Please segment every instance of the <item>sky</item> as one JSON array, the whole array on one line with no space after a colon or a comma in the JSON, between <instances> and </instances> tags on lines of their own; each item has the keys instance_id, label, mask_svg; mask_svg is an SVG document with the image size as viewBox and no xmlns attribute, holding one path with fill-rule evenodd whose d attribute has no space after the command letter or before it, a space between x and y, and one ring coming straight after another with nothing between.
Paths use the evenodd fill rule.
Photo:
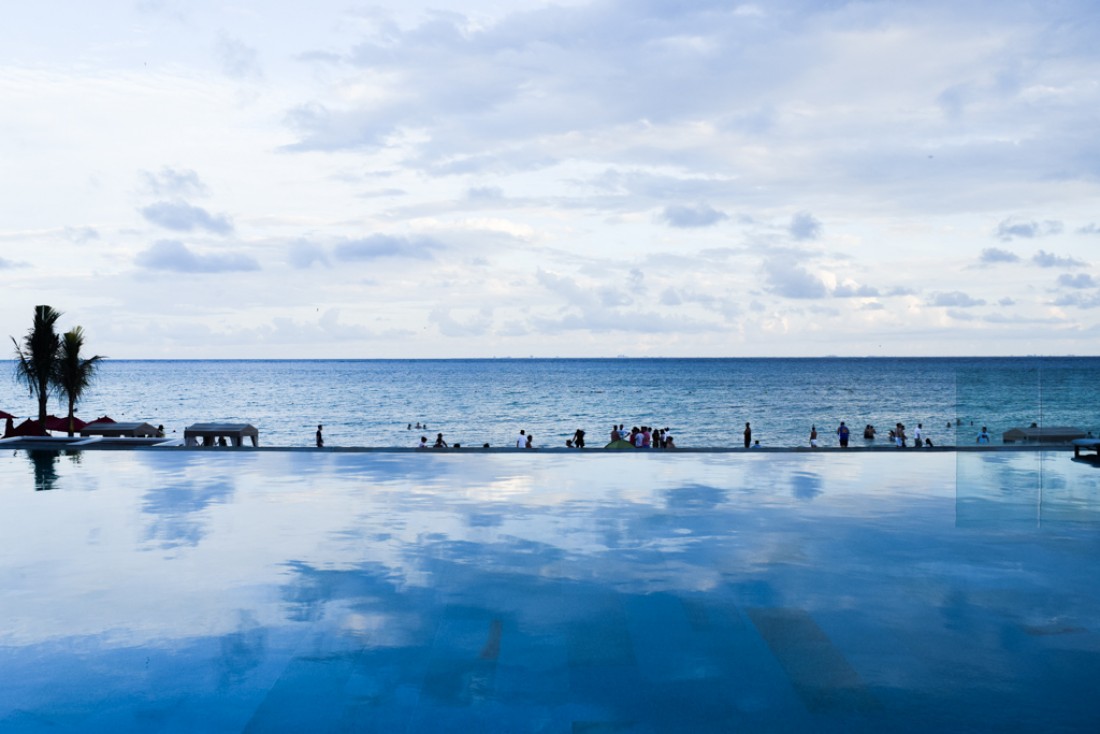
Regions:
<instances>
[{"instance_id":1,"label":"sky","mask_svg":"<svg viewBox=\"0 0 1100 734\"><path fill-rule=\"evenodd\" d=\"M6 10L0 43L0 334L22 338L39 303L62 310L61 327L84 326L87 351L115 358L453 358L457 357L1095 355L1100 333L1100 7L1090 0L929 2L588 0L492 2L111 0L89 3L43 0Z\"/></svg>"}]
</instances>

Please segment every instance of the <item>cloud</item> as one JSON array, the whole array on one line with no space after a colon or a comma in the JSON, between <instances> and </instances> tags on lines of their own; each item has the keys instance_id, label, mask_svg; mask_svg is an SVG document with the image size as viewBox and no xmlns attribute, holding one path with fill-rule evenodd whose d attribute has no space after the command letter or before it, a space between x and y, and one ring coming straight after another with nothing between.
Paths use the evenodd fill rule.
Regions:
<instances>
[{"instance_id":1,"label":"cloud","mask_svg":"<svg viewBox=\"0 0 1100 734\"><path fill-rule=\"evenodd\" d=\"M998 248L986 248L981 251L980 262L986 264L1007 263L1018 262L1021 258L1012 252Z\"/></svg>"},{"instance_id":2,"label":"cloud","mask_svg":"<svg viewBox=\"0 0 1100 734\"><path fill-rule=\"evenodd\" d=\"M694 206L686 206L674 205L665 207L659 217L670 226L678 228L696 228L709 227L728 219L728 215L705 204Z\"/></svg>"},{"instance_id":3,"label":"cloud","mask_svg":"<svg viewBox=\"0 0 1100 734\"><path fill-rule=\"evenodd\" d=\"M664 290L659 297L659 301L661 305L670 306L677 306L683 304L683 299L677 289L670 287Z\"/></svg>"},{"instance_id":4,"label":"cloud","mask_svg":"<svg viewBox=\"0 0 1100 734\"><path fill-rule=\"evenodd\" d=\"M211 215L206 209L181 202L158 202L143 208L140 212L147 221L172 231L189 232L196 230L204 230L215 234L226 235L233 232L232 222L224 215Z\"/></svg>"},{"instance_id":5,"label":"cloud","mask_svg":"<svg viewBox=\"0 0 1100 734\"><path fill-rule=\"evenodd\" d=\"M777 258L772 258L764 263L767 290L777 295L789 298L802 299L814 299L826 297L829 293L827 287L821 279L809 273L796 263Z\"/></svg>"},{"instance_id":6,"label":"cloud","mask_svg":"<svg viewBox=\"0 0 1100 734\"><path fill-rule=\"evenodd\" d=\"M66 227L65 230L66 235L70 240L79 244L85 244L92 241L100 239L100 233L93 227L86 226L84 227Z\"/></svg>"},{"instance_id":7,"label":"cloud","mask_svg":"<svg viewBox=\"0 0 1100 734\"><path fill-rule=\"evenodd\" d=\"M433 309L429 315L428 320L436 325L442 335L450 337L472 337L481 336L487 333L493 324L493 313L491 308L485 307L473 313L468 319L461 321L457 320L451 316L451 309L440 306Z\"/></svg>"},{"instance_id":8,"label":"cloud","mask_svg":"<svg viewBox=\"0 0 1100 734\"><path fill-rule=\"evenodd\" d=\"M215 46L215 52L220 62L223 73L232 78L239 80L247 80L260 79L263 75L259 64L257 51L237 39L222 34Z\"/></svg>"},{"instance_id":9,"label":"cloud","mask_svg":"<svg viewBox=\"0 0 1100 734\"><path fill-rule=\"evenodd\" d=\"M330 264L325 250L319 246L304 240L300 240L291 244L288 249L288 262L294 267L300 269L308 268L315 263L326 265Z\"/></svg>"},{"instance_id":10,"label":"cloud","mask_svg":"<svg viewBox=\"0 0 1100 734\"><path fill-rule=\"evenodd\" d=\"M570 312L557 317L535 316L531 320L534 327L543 333L560 333L574 331L650 333L696 333L722 330L719 324L670 316L664 312L642 311L634 306L635 300L625 293L612 288L595 286L591 287L583 286L570 277L538 268L535 279L547 290L563 298ZM683 300L707 300L690 296ZM631 306L622 310L618 306Z\"/></svg>"},{"instance_id":11,"label":"cloud","mask_svg":"<svg viewBox=\"0 0 1100 734\"><path fill-rule=\"evenodd\" d=\"M658 297L657 302L662 306L674 307L686 304L697 304L703 308L720 314L728 320L737 317L741 312L741 308L735 301L717 297L707 293L699 291L693 288L681 288L667 287Z\"/></svg>"},{"instance_id":12,"label":"cloud","mask_svg":"<svg viewBox=\"0 0 1100 734\"><path fill-rule=\"evenodd\" d=\"M965 293L958 291L951 292L940 292L932 294L927 303L931 306L942 307L967 308L985 305L986 301L982 299L975 299Z\"/></svg>"},{"instance_id":13,"label":"cloud","mask_svg":"<svg viewBox=\"0 0 1100 734\"><path fill-rule=\"evenodd\" d=\"M1059 286L1067 287L1077 289L1082 289L1095 288L1098 284L1088 273L1080 273L1076 275L1066 274L1060 275L1057 282Z\"/></svg>"},{"instance_id":14,"label":"cloud","mask_svg":"<svg viewBox=\"0 0 1100 734\"><path fill-rule=\"evenodd\" d=\"M1053 267L1068 268L1083 267L1087 263L1070 257L1061 257L1041 250L1032 257L1032 262L1041 267L1048 268Z\"/></svg>"},{"instance_id":15,"label":"cloud","mask_svg":"<svg viewBox=\"0 0 1100 734\"><path fill-rule=\"evenodd\" d=\"M649 334L687 334L722 331L726 328L719 324L683 318L671 317L662 312L630 310L620 311L613 309L586 309L576 313L569 313L556 318L537 316L531 319L534 328L546 334L554 334L575 331L587 331L597 333L619 332Z\"/></svg>"},{"instance_id":16,"label":"cloud","mask_svg":"<svg viewBox=\"0 0 1100 734\"><path fill-rule=\"evenodd\" d=\"M1029 239L1058 234L1063 231L1063 225L1061 221L1047 220L1042 222L1030 221L1016 221L1010 218L999 223L995 235L1003 241L1010 241L1016 238L1022 238Z\"/></svg>"},{"instance_id":17,"label":"cloud","mask_svg":"<svg viewBox=\"0 0 1100 734\"><path fill-rule=\"evenodd\" d=\"M466 195L467 199L475 201L495 201L503 199L503 193L501 188L493 186L483 186L481 187L472 187L468 189Z\"/></svg>"},{"instance_id":18,"label":"cloud","mask_svg":"<svg viewBox=\"0 0 1100 734\"><path fill-rule=\"evenodd\" d=\"M1071 306L1083 309L1091 309L1100 307L1100 292L1088 293L1079 291L1059 296L1050 303L1056 306Z\"/></svg>"},{"instance_id":19,"label":"cloud","mask_svg":"<svg viewBox=\"0 0 1100 734\"><path fill-rule=\"evenodd\" d=\"M597 303L594 294L594 289L581 288L573 278L545 270L540 267L536 272L536 279L538 283L548 290L561 296L572 305L578 305L596 307Z\"/></svg>"},{"instance_id":20,"label":"cloud","mask_svg":"<svg viewBox=\"0 0 1100 734\"><path fill-rule=\"evenodd\" d=\"M793 238L800 241L807 240L815 240L821 237L822 231L822 223L808 212L799 212L793 216L787 230Z\"/></svg>"},{"instance_id":21,"label":"cloud","mask_svg":"<svg viewBox=\"0 0 1100 734\"><path fill-rule=\"evenodd\" d=\"M1027 324L1059 324L1064 322L1064 319L1056 318L1028 318L1017 315L1013 315L996 312L981 317L982 321L987 323L1016 325Z\"/></svg>"},{"instance_id":22,"label":"cloud","mask_svg":"<svg viewBox=\"0 0 1100 734\"><path fill-rule=\"evenodd\" d=\"M159 197L179 197L204 196L208 194L208 190L195 171L188 169L177 169L165 166L158 172L142 171L140 175L142 186L147 192Z\"/></svg>"},{"instance_id":23,"label":"cloud","mask_svg":"<svg viewBox=\"0 0 1100 734\"><path fill-rule=\"evenodd\" d=\"M1077 230L1077 234L1092 235L1100 234L1100 226L1098 226L1094 223L1088 223L1090 224L1081 227Z\"/></svg>"},{"instance_id":24,"label":"cloud","mask_svg":"<svg viewBox=\"0 0 1100 734\"><path fill-rule=\"evenodd\" d=\"M850 298L857 297L861 298L878 297L880 294L877 288L867 285L862 285L851 282L846 282L837 286L833 291L832 296L840 298Z\"/></svg>"},{"instance_id":25,"label":"cloud","mask_svg":"<svg viewBox=\"0 0 1100 734\"><path fill-rule=\"evenodd\" d=\"M173 240L161 240L136 256L135 261L137 265L148 269L184 273L213 273L255 271L261 269L255 259L239 253L221 253L199 254L192 251L181 242Z\"/></svg>"},{"instance_id":26,"label":"cloud","mask_svg":"<svg viewBox=\"0 0 1100 734\"><path fill-rule=\"evenodd\" d=\"M881 310L885 310L885 305L879 302L875 301L865 303L861 305L861 310L874 311Z\"/></svg>"},{"instance_id":27,"label":"cloud","mask_svg":"<svg viewBox=\"0 0 1100 734\"><path fill-rule=\"evenodd\" d=\"M25 263L13 261L0 257L0 269L14 269L27 267L27 264Z\"/></svg>"},{"instance_id":28,"label":"cloud","mask_svg":"<svg viewBox=\"0 0 1100 734\"><path fill-rule=\"evenodd\" d=\"M1016 305L1016 301L1010 297L1005 297L998 300L997 304L1004 307L1008 307Z\"/></svg>"},{"instance_id":29,"label":"cloud","mask_svg":"<svg viewBox=\"0 0 1100 734\"><path fill-rule=\"evenodd\" d=\"M433 259L435 251L444 249L443 245L428 237L411 237L376 234L361 238L342 242L333 249L333 254L340 261L367 261L385 258L401 258L427 260Z\"/></svg>"}]
</instances>

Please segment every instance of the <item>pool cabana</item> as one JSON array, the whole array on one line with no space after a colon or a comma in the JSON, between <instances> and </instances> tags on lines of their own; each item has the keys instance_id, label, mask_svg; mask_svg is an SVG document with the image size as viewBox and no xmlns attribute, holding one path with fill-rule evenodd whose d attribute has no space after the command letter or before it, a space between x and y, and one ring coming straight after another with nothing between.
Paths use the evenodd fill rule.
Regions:
<instances>
[{"instance_id":1,"label":"pool cabana","mask_svg":"<svg viewBox=\"0 0 1100 734\"><path fill-rule=\"evenodd\" d=\"M1068 444L1077 439L1082 439L1087 437L1086 431L1073 427L1062 426L1044 427L1033 426L1026 428L1014 428L1004 432L1002 438L1004 444L1018 443L1039 443Z\"/></svg>"},{"instance_id":2,"label":"pool cabana","mask_svg":"<svg viewBox=\"0 0 1100 734\"><path fill-rule=\"evenodd\" d=\"M79 432L82 437L89 437L96 436L118 438L116 437L133 438L153 438L158 437L158 429L148 423L142 422L93 422L84 426Z\"/></svg>"},{"instance_id":3,"label":"pool cabana","mask_svg":"<svg viewBox=\"0 0 1100 734\"><path fill-rule=\"evenodd\" d=\"M184 429L184 442L187 447L226 445L234 447L244 447L244 439L249 438L253 447L258 446L258 429L249 424L209 423L198 423Z\"/></svg>"}]
</instances>

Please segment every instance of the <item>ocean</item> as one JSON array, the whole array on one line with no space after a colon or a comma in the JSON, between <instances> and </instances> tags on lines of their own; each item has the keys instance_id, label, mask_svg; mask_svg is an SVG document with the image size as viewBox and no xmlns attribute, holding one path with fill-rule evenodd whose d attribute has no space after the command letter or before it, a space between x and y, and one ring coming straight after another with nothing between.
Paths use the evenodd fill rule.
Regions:
<instances>
[{"instance_id":1,"label":"ocean","mask_svg":"<svg viewBox=\"0 0 1100 734\"><path fill-rule=\"evenodd\" d=\"M216 421L247 422L257 426L264 446L312 446L317 423L323 424L327 446L410 447L441 432L450 444L511 446L520 428L534 435L536 447L561 447L578 427L586 431L589 448L606 444L613 423L667 428L680 447L740 447L746 421L763 447L806 446L811 426L816 426L825 445L835 445L835 430L843 419L852 430L853 445L861 445L864 425L875 425L882 445L889 428L902 421L911 435L918 422L937 445L971 444L983 424L998 443L1004 430L1032 425L1077 427L1100 435L1100 357L1026 358L596 359L173 361L107 360L76 414L86 420L106 414L119 421L146 421L180 437L191 423ZM37 406L24 387L11 380L0 380L0 409L19 416L33 416ZM64 415L64 404L51 397L50 413Z\"/></svg>"}]
</instances>

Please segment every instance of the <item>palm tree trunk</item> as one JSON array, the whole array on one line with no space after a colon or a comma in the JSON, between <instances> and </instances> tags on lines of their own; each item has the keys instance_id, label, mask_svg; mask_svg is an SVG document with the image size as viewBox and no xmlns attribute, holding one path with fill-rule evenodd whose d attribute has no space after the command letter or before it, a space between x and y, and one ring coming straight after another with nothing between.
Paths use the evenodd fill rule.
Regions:
<instances>
[{"instance_id":1,"label":"palm tree trunk","mask_svg":"<svg viewBox=\"0 0 1100 734\"><path fill-rule=\"evenodd\" d=\"M40 389L38 396L39 412L39 426L43 433L46 433L47 402L48 400L48 388L44 389Z\"/></svg>"},{"instance_id":2,"label":"palm tree trunk","mask_svg":"<svg viewBox=\"0 0 1100 734\"><path fill-rule=\"evenodd\" d=\"M74 437L74 410L75 402L72 396L69 396L68 403L68 437Z\"/></svg>"}]
</instances>

